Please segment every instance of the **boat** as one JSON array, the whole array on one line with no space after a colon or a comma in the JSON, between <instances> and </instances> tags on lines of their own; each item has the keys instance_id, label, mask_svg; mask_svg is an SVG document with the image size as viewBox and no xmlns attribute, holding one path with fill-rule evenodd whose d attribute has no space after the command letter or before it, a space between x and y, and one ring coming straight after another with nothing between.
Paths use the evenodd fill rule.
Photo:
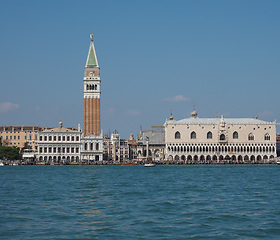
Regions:
<instances>
[{"instance_id":1,"label":"boat","mask_svg":"<svg viewBox=\"0 0 280 240\"><path fill-rule=\"evenodd\" d=\"M2 162L0 162L0 166L4 166L4 163Z\"/></svg>"},{"instance_id":2,"label":"boat","mask_svg":"<svg viewBox=\"0 0 280 240\"><path fill-rule=\"evenodd\" d=\"M146 163L145 162L144 167L155 167L157 165L153 163Z\"/></svg>"}]
</instances>

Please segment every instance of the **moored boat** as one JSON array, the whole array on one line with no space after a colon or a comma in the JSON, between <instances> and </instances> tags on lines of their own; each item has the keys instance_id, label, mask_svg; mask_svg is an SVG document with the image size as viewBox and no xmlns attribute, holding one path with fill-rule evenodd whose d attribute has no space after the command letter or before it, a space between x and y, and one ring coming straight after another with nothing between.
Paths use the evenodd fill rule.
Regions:
<instances>
[{"instance_id":1,"label":"moored boat","mask_svg":"<svg viewBox=\"0 0 280 240\"><path fill-rule=\"evenodd\" d=\"M146 163L145 162L144 167L155 167L157 165L153 163Z\"/></svg>"}]
</instances>

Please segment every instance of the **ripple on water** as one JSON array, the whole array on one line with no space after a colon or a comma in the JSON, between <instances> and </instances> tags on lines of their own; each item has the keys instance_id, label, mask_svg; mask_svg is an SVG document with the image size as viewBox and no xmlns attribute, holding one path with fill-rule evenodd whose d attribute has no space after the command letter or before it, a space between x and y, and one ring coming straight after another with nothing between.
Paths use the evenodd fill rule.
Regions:
<instances>
[{"instance_id":1,"label":"ripple on water","mask_svg":"<svg viewBox=\"0 0 280 240\"><path fill-rule=\"evenodd\" d=\"M148 169L141 166L57 166L31 166L5 167L0 169L0 202L0 238L9 239L150 239L279 239L280 209L274 206L279 206L280 192L278 181L280 172L278 166L212 166L158 166L152 169Z\"/></svg>"}]
</instances>

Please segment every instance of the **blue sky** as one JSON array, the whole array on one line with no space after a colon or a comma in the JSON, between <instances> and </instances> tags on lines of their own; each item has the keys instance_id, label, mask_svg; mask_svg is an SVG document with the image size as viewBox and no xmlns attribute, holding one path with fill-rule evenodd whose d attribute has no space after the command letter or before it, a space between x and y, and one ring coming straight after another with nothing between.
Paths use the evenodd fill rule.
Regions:
<instances>
[{"instance_id":1,"label":"blue sky","mask_svg":"<svg viewBox=\"0 0 280 240\"><path fill-rule=\"evenodd\" d=\"M118 130L122 138L128 138L132 131L136 137L141 124L144 130L154 125L163 125L171 110L175 119L189 117L195 103L199 117L215 117L216 113L229 117L256 117L268 121L280 120L279 94L280 58L280 1L166 1L146 0L104 1L0 1L0 74L1 84L0 107L0 125L34 125L57 127L60 117L66 127L77 127L78 123L83 124L83 74L90 41L89 35L94 33L94 41L101 72L101 126L104 132Z\"/></svg>"}]
</instances>

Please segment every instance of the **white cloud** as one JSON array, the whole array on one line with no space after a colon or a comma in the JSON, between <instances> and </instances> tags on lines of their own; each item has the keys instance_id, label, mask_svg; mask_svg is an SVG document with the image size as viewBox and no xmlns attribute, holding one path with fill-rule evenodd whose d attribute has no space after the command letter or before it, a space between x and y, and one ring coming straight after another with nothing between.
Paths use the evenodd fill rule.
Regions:
<instances>
[{"instance_id":1,"label":"white cloud","mask_svg":"<svg viewBox=\"0 0 280 240\"><path fill-rule=\"evenodd\" d=\"M190 98L187 98L181 95L176 95L176 96L163 99L162 100L162 101L171 102L183 102L190 101Z\"/></svg>"},{"instance_id":2,"label":"white cloud","mask_svg":"<svg viewBox=\"0 0 280 240\"><path fill-rule=\"evenodd\" d=\"M140 115L141 112L140 111L132 110L128 110L126 114L129 116L133 116L132 117Z\"/></svg>"},{"instance_id":3,"label":"white cloud","mask_svg":"<svg viewBox=\"0 0 280 240\"><path fill-rule=\"evenodd\" d=\"M5 103L0 103L0 112L6 112L18 109L20 107L18 106L20 105L9 102L3 102Z\"/></svg>"}]
</instances>

